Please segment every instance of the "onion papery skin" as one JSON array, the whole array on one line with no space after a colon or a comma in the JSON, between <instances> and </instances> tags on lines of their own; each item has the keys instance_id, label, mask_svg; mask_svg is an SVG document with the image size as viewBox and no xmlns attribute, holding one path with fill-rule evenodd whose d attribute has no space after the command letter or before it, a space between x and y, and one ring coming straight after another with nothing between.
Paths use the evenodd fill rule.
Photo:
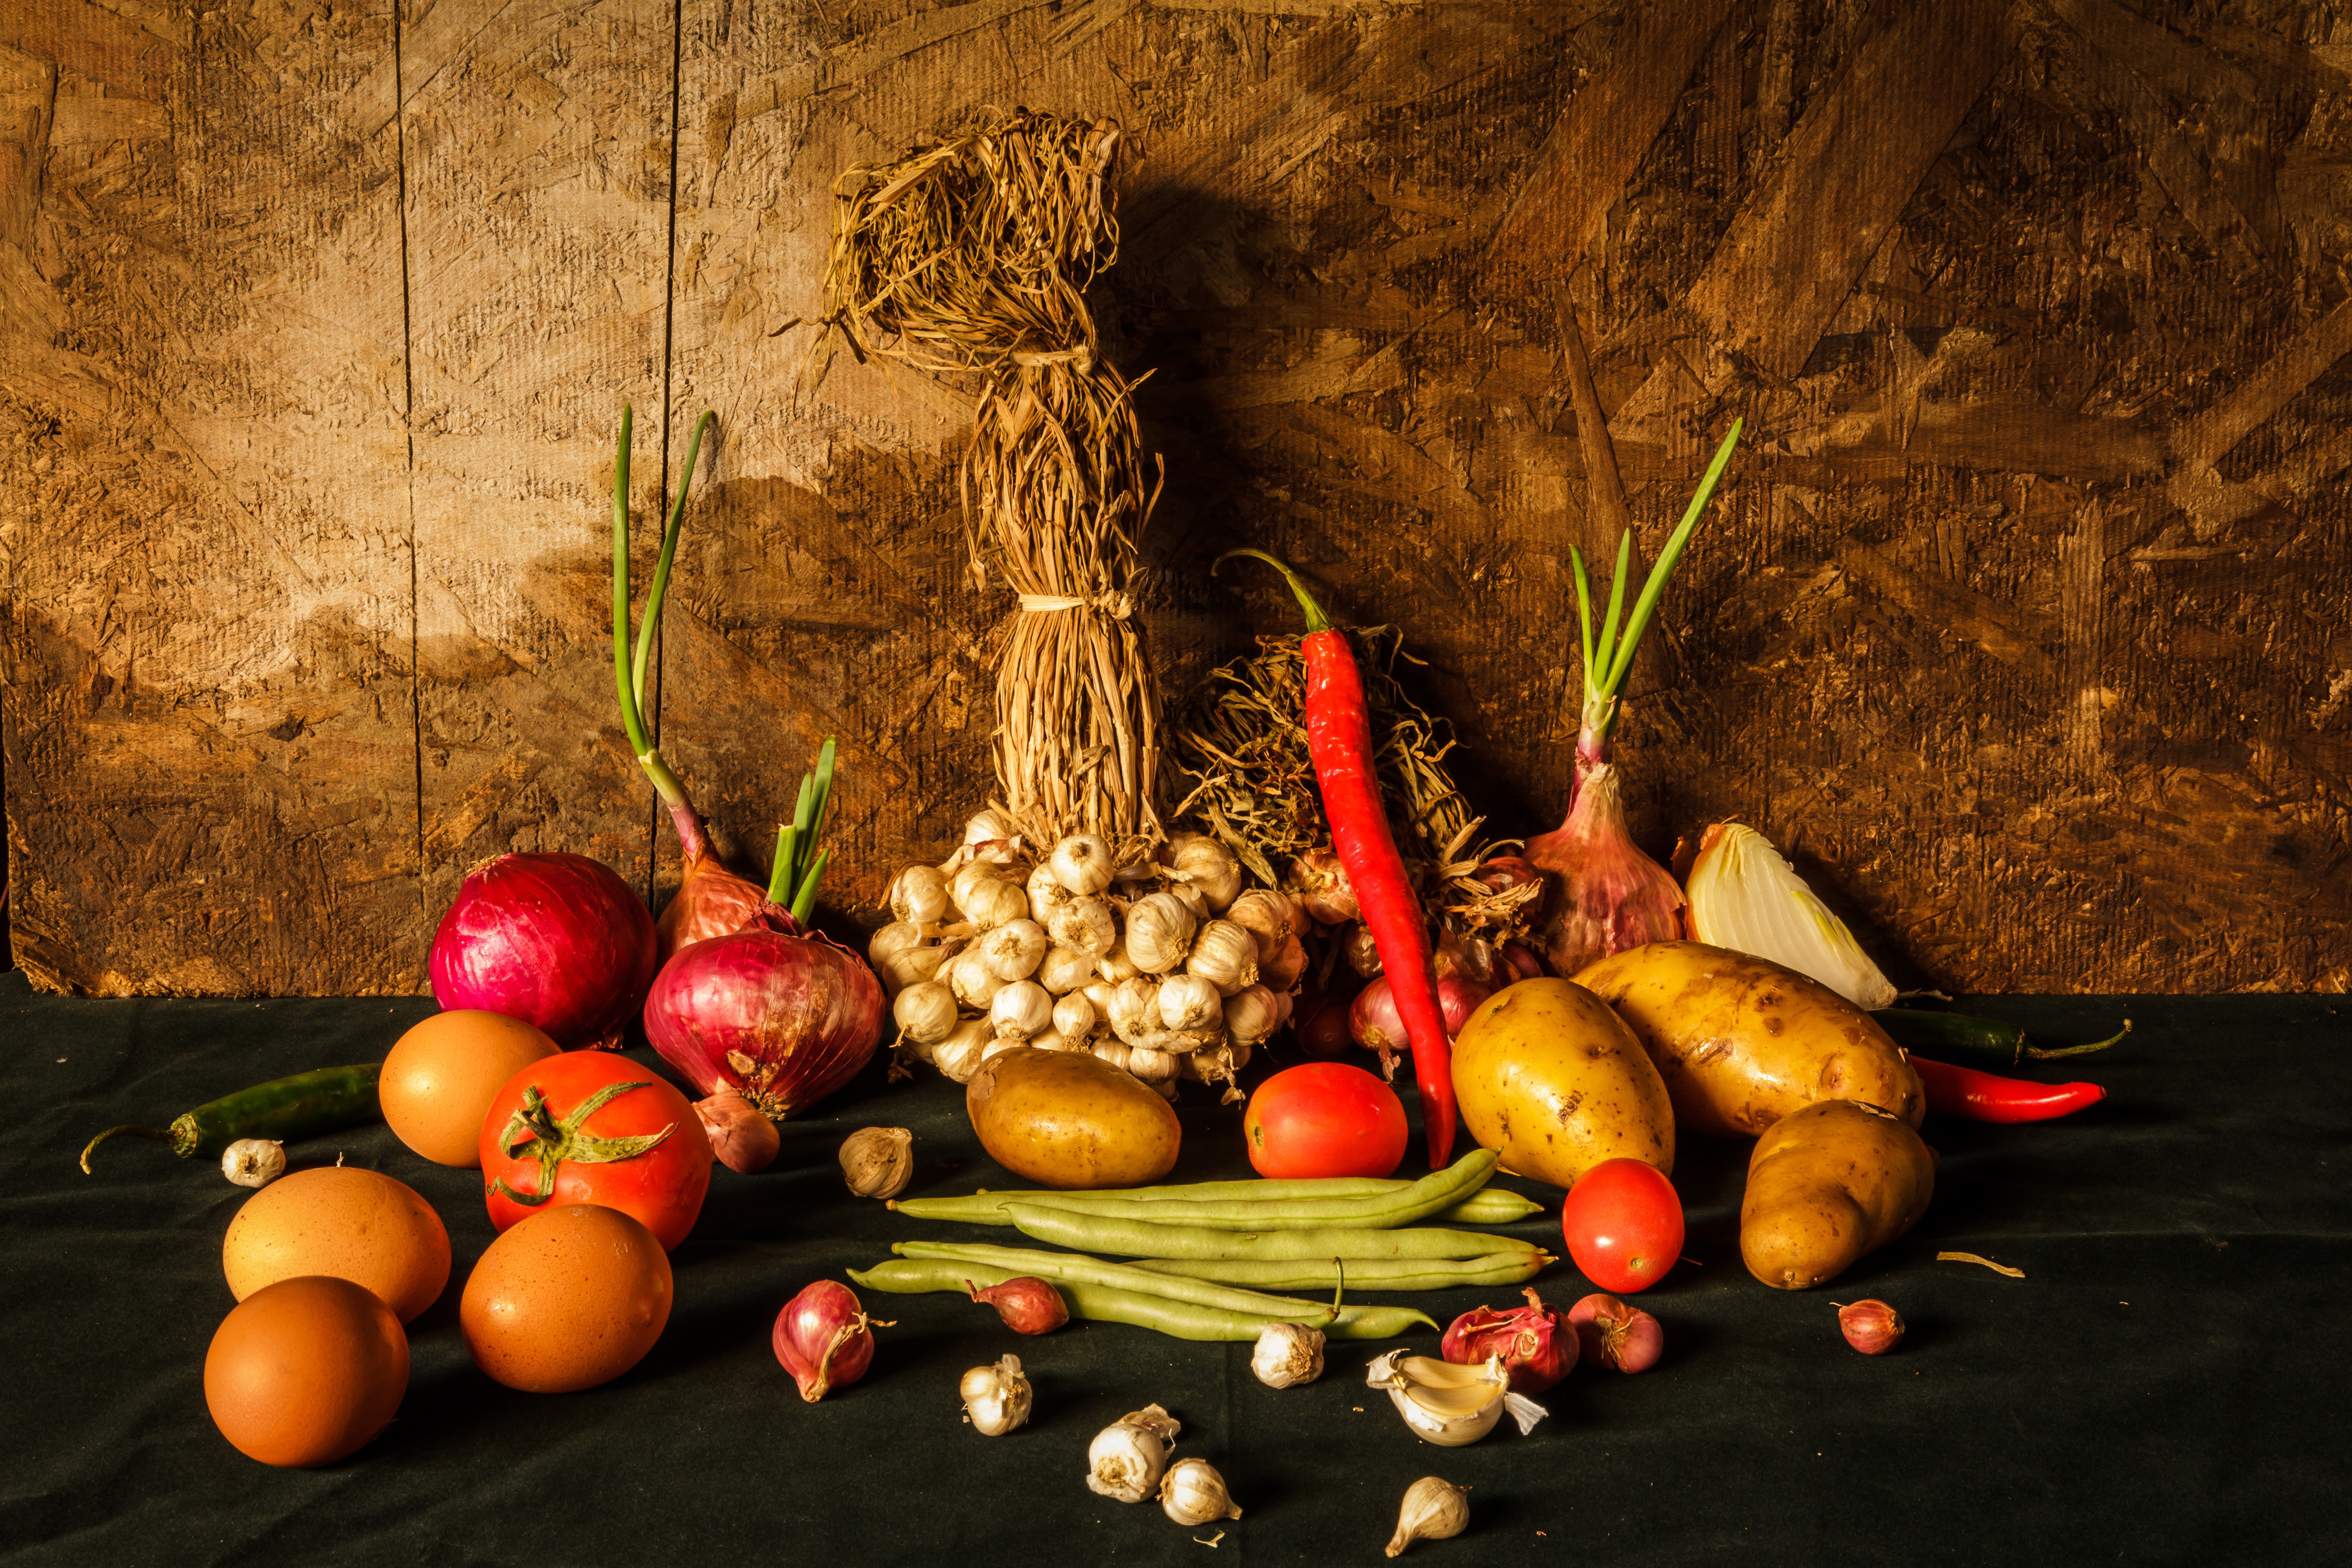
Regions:
<instances>
[{"instance_id":1,"label":"onion papery skin","mask_svg":"<svg viewBox=\"0 0 2352 1568\"><path fill-rule=\"evenodd\" d=\"M879 981L862 958L815 932L803 933L784 910L765 904L753 928L682 947L661 970L644 1005L647 1037L660 1055L706 1096L731 1087L772 1121L803 1110L842 1087L870 1059L879 1039L885 1003Z\"/></svg>"},{"instance_id":2,"label":"onion papery skin","mask_svg":"<svg viewBox=\"0 0 2352 1568\"><path fill-rule=\"evenodd\" d=\"M1606 763L1594 766L1585 777L1562 827L1528 842L1528 858L1546 873L1549 888L1541 935L1545 958L1556 974L1573 974L1603 957L1653 942L1681 939L1683 894L1670 873L1633 845L1627 828L1617 769Z\"/></svg>"},{"instance_id":3,"label":"onion papery skin","mask_svg":"<svg viewBox=\"0 0 2352 1568\"><path fill-rule=\"evenodd\" d=\"M656 963L665 965L677 951L691 944L743 931L751 924L768 900L762 888L727 870L713 854L689 855L680 888L663 910L656 923Z\"/></svg>"},{"instance_id":4,"label":"onion papery skin","mask_svg":"<svg viewBox=\"0 0 2352 1568\"><path fill-rule=\"evenodd\" d=\"M586 857L560 852L499 855L471 869L436 931L428 963L433 994L443 1010L481 1009L517 1019L541 1029L564 1049L617 1047L628 1019L640 1010L656 970L655 922L641 899L608 867Z\"/></svg>"},{"instance_id":5,"label":"onion papery skin","mask_svg":"<svg viewBox=\"0 0 2352 1568\"><path fill-rule=\"evenodd\" d=\"M1528 1306L1503 1310L1481 1307L1461 1316L1445 1331L1440 1345L1444 1359L1455 1364L1482 1365L1493 1355L1501 1355L1508 1373L1508 1387L1514 1392L1531 1395L1552 1388L1572 1371L1581 1353L1580 1336L1564 1313L1545 1304L1532 1287L1525 1289Z\"/></svg>"}]
</instances>

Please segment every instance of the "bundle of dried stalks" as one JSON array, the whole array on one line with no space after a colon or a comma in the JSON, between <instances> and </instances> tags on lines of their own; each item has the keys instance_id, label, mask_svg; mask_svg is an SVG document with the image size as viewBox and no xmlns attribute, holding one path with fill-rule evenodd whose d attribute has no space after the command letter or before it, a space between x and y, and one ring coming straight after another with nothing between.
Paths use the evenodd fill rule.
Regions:
<instances>
[{"instance_id":1,"label":"bundle of dried stalks","mask_svg":"<svg viewBox=\"0 0 2352 1568\"><path fill-rule=\"evenodd\" d=\"M1196 815L1263 881L1279 886L1280 862L1329 841L1303 721L1305 668L1296 636L1259 638L1260 655L1218 668L1174 730L1175 766L1195 784L1175 815ZM1524 923L1538 889L1532 885L1497 893L1472 875L1488 858L1516 849L1518 840L1479 840L1482 823L1451 776L1446 759L1456 745L1446 724L1418 708L1391 673L1395 659L1406 657L1394 628L1377 627L1350 634L1359 650L1382 795L1390 811L1391 834L1424 900L1436 900L1456 930L1514 931Z\"/></svg>"},{"instance_id":2,"label":"bundle of dried stalks","mask_svg":"<svg viewBox=\"0 0 2352 1568\"><path fill-rule=\"evenodd\" d=\"M1129 862L1160 839L1157 689L1132 611L1138 542L1158 493L1157 464L1147 466L1133 415L1130 384L1098 357L1096 328L1082 290L1118 252L1107 178L1120 138L1117 125L1024 111L883 165L851 168L835 185L836 224L826 286L835 318L857 350L937 373L977 373L983 380L961 481L976 575L992 562L1021 598L1001 653L993 755L1006 814L1041 847L1074 831L1102 833Z\"/></svg>"}]
</instances>

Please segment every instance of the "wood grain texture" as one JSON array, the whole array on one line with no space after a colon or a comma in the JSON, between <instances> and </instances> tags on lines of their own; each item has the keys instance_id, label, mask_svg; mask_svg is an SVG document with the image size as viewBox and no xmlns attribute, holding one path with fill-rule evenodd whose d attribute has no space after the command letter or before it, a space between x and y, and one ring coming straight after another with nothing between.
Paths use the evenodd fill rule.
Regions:
<instances>
[{"instance_id":1,"label":"wood grain texture","mask_svg":"<svg viewBox=\"0 0 2352 1568\"><path fill-rule=\"evenodd\" d=\"M739 869L759 874L814 742L844 742L836 915L868 919L898 864L942 853L987 788L991 638L1011 605L970 584L956 494L964 390L812 349L835 175L995 105L1115 115L1128 127L1123 251L1099 310L1171 479L1150 535L1151 642L1171 694L1290 616L1267 587L1211 579L1214 551L1250 542L1297 560L1349 619L1406 627L1420 695L1455 719L1482 806L1522 832L1558 817L1576 713L1568 548L1608 560L1557 322L1571 300L1637 531L1654 552L1724 426L1744 415L1749 441L1638 663L1621 737L1636 831L1653 847L1735 813L1782 842L1900 976L1957 991L2352 986L2352 32L2316 0L1717 0L1390 5L1354 0L886 0L850 8L641 0L375 0L331 10L243 0L197 17L161 0L22 0L0 9L0 486L12 937L43 984L99 991L413 990L433 917L468 863L506 847L583 849L664 896L677 856L620 736L608 669L605 491L619 405L635 403L640 553L695 415L717 409L660 659L662 739Z\"/></svg>"}]
</instances>

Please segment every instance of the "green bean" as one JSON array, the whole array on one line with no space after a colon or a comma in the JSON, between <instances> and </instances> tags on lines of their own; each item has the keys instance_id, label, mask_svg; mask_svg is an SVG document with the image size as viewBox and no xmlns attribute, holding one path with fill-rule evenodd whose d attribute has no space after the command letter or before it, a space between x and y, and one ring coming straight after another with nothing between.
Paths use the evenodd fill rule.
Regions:
<instances>
[{"instance_id":1,"label":"green bean","mask_svg":"<svg viewBox=\"0 0 2352 1568\"><path fill-rule=\"evenodd\" d=\"M1073 1316L1085 1321L1121 1322L1191 1341L1254 1342L1273 1321L1311 1321L1307 1319L1275 1318L1203 1306L1159 1295L1088 1284L1062 1283L1058 1287ZM965 1292L967 1281L986 1287L1015 1277L1012 1270L942 1260L914 1261L896 1258L866 1271L848 1270L848 1277L861 1287L887 1293ZM1334 1338L1373 1340L1399 1337L1413 1326L1436 1326L1424 1315L1403 1308L1349 1308L1337 1324L1310 1320Z\"/></svg>"},{"instance_id":2,"label":"green bean","mask_svg":"<svg viewBox=\"0 0 2352 1568\"><path fill-rule=\"evenodd\" d=\"M1059 1209L1009 1203L1005 1211L1024 1236L1083 1252L1161 1259L1266 1261L1333 1258L1445 1259L1483 1257L1501 1251L1537 1253L1535 1243L1494 1234L1414 1226L1381 1230L1343 1229L1286 1230L1257 1234L1133 1220L1105 1219Z\"/></svg>"},{"instance_id":3,"label":"green bean","mask_svg":"<svg viewBox=\"0 0 2352 1568\"><path fill-rule=\"evenodd\" d=\"M1155 1192L1154 1188L1079 1193L1034 1189L1005 1189L960 1196L898 1200L887 1205L912 1217L1003 1227L1012 1224L1004 1205L1015 1202L1058 1207L1070 1198L1136 1197ZM1478 1190L1460 1203L1429 1216L1441 1224L1496 1226L1514 1224L1544 1212L1543 1205L1509 1189L1489 1186ZM1267 1194L1253 1198L1246 1190L1235 1190L1230 1200L1276 1203L1286 1201L1280 1194ZM1168 1196L1151 1195L1139 1201L1181 1203L1202 1201L1176 1195L1183 1189L1161 1189ZM1210 1184L1199 1186L1249 1189L1254 1183ZM1383 1184L1380 1191L1401 1191L1412 1184L1399 1181Z\"/></svg>"},{"instance_id":4,"label":"green bean","mask_svg":"<svg viewBox=\"0 0 2352 1568\"><path fill-rule=\"evenodd\" d=\"M1402 1259L1343 1260L1326 1259L1271 1260L1141 1260L1133 1265L1138 1269L1259 1289L1333 1290L1344 1284L1345 1289L1391 1292L1432 1290L1461 1287L1517 1284L1533 1278L1554 1258L1541 1252L1513 1252L1460 1260Z\"/></svg>"},{"instance_id":5,"label":"green bean","mask_svg":"<svg viewBox=\"0 0 2352 1568\"><path fill-rule=\"evenodd\" d=\"M1543 1213L1545 1205L1507 1188L1486 1186L1479 1189L1461 1203L1431 1217L1447 1224L1510 1225Z\"/></svg>"},{"instance_id":6,"label":"green bean","mask_svg":"<svg viewBox=\"0 0 2352 1568\"><path fill-rule=\"evenodd\" d=\"M1003 1268L1058 1282L1063 1280L1155 1293L1203 1305L1267 1316L1329 1318L1332 1310L1328 1303L1248 1291L1207 1282L1146 1274L1136 1268L1076 1254L980 1245L904 1242L893 1245L893 1253L908 1258L957 1260Z\"/></svg>"},{"instance_id":7,"label":"green bean","mask_svg":"<svg viewBox=\"0 0 2352 1568\"><path fill-rule=\"evenodd\" d=\"M1181 1216L1186 1224L1226 1230L1265 1231L1331 1226L1380 1229L1407 1225L1460 1203L1491 1176L1497 1160L1493 1151L1475 1150L1453 1165L1393 1192L1348 1198L1292 1200L1272 1203L1234 1200L1185 1202ZM1167 1221L1167 1202L1068 1192L1052 1199L1049 1206L1105 1217ZM899 1211L917 1217L954 1219L967 1217L971 1204L1001 1208L1006 1200L991 1195L984 1199L900 1201Z\"/></svg>"}]
</instances>

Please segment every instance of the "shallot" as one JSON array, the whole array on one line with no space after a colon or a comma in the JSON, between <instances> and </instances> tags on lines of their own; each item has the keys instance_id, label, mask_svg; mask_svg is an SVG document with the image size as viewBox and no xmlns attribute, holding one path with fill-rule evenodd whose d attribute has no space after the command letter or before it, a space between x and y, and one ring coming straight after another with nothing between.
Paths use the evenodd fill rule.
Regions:
<instances>
[{"instance_id":1,"label":"shallot","mask_svg":"<svg viewBox=\"0 0 2352 1568\"><path fill-rule=\"evenodd\" d=\"M1575 1328L1585 1364L1608 1366L1623 1373L1641 1373L1654 1365L1663 1351L1663 1331L1654 1316L1605 1293L1594 1293L1580 1300L1569 1310L1568 1320Z\"/></svg>"},{"instance_id":2,"label":"shallot","mask_svg":"<svg viewBox=\"0 0 2352 1568\"><path fill-rule=\"evenodd\" d=\"M1838 1318L1843 1336L1853 1348L1866 1355L1880 1355L1896 1347L1906 1332L1906 1324L1898 1312L1885 1301L1873 1299L1841 1306Z\"/></svg>"},{"instance_id":3,"label":"shallot","mask_svg":"<svg viewBox=\"0 0 2352 1568\"><path fill-rule=\"evenodd\" d=\"M1017 1277L984 1289L965 1281L972 1300L992 1307L1007 1327L1023 1335L1042 1335L1058 1330L1069 1321L1068 1308L1056 1288L1040 1277Z\"/></svg>"},{"instance_id":4,"label":"shallot","mask_svg":"<svg viewBox=\"0 0 2352 1568\"><path fill-rule=\"evenodd\" d=\"M745 1174L765 1169L776 1158L782 1142L776 1125L739 1092L731 1088L723 1088L695 1104L696 1110L709 1137L714 1156L730 1169Z\"/></svg>"},{"instance_id":5,"label":"shallot","mask_svg":"<svg viewBox=\"0 0 2352 1568\"><path fill-rule=\"evenodd\" d=\"M852 1290L830 1279L821 1279L807 1287L784 1306L773 1327L772 1346L781 1363L793 1377L803 1400L819 1402L831 1389L855 1384L869 1368L874 1348L872 1324Z\"/></svg>"},{"instance_id":6,"label":"shallot","mask_svg":"<svg viewBox=\"0 0 2352 1568\"><path fill-rule=\"evenodd\" d=\"M1349 1010L1350 1037L1361 1047L1380 1052L1385 1061L1408 1044L1403 1025L1387 977L1371 980L1357 996ZM1447 1037L1457 1036L1472 1013L1492 994L1487 988L1455 973L1438 977L1434 989Z\"/></svg>"},{"instance_id":7,"label":"shallot","mask_svg":"<svg viewBox=\"0 0 2352 1568\"><path fill-rule=\"evenodd\" d=\"M1528 1306L1502 1310L1481 1307L1458 1317L1442 1337L1441 1352L1444 1360L1461 1365L1485 1365L1491 1357L1499 1357L1507 1370L1509 1389L1521 1394L1544 1393L1567 1376L1580 1358L1580 1337L1564 1314L1544 1303L1531 1286L1525 1290Z\"/></svg>"}]
</instances>

